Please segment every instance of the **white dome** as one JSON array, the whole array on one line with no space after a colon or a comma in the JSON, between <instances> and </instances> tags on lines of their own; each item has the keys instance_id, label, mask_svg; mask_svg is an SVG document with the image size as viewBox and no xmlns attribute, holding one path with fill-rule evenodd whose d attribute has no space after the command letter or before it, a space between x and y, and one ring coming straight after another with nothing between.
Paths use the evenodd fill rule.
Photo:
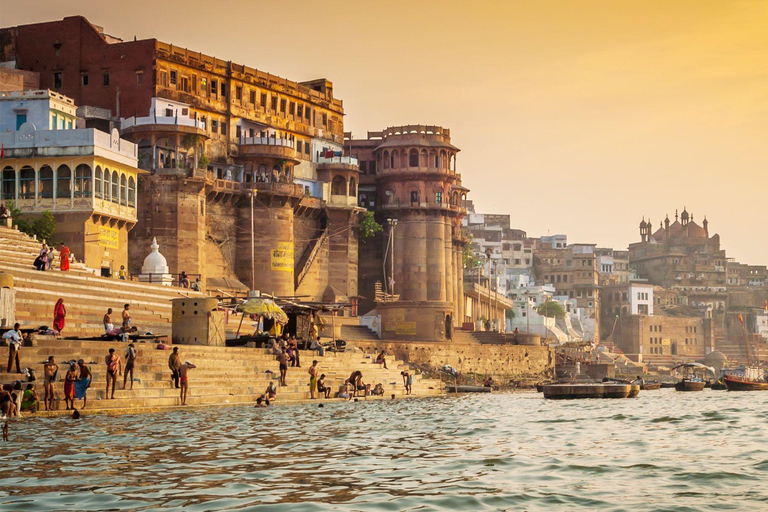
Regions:
<instances>
[{"instance_id":1,"label":"white dome","mask_svg":"<svg viewBox=\"0 0 768 512\"><path fill-rule=\"evenodd\" d=\"M168 273L169 269L166 258L159 252L159 246L157 243L156 238L153 238L153 242L151 246L152 251L145 259L143 263L142 270L142 274L164 274Z\"/></svg>"}]
</instances>

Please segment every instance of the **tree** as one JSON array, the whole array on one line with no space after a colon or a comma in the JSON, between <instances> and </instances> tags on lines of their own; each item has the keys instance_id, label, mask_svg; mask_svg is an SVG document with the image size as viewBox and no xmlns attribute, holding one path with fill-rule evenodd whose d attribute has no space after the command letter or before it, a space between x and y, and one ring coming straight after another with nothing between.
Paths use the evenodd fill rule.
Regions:
<instances>
[{"instance_id":1,"label":"tree","mask_svg":"<svg viewBox=\"0 0 768 512\"><path fill-rule=\"evenodd\" d=\"M35 236L40 240L46 240L49 245L56 245L59 241L54 239L55 235L55 222L53 214L49 211L43 211L41 215L30 218L8 202L7 206L9 213L20 231L30 236Z\"/></svg>"},{"instance_id":2,"label":"tree","mask_svg":"<svg viewBox=\"0 0 768 512\"><path fill-rule=\"evenodd\" d=\"M539 306L536 311L541 315L551 318L553 317L558 319L562 319L565 315L565 311L561 305L558 302L548 301Z\"/></svg>"},{"instance_id":3,"label":"tree","mask_svg":"<svg viewBox=\"0 0 768 512\"><path fill-rule=\"evenodd\" d=\"M481 265L481 261L474 251L472 246L473 244L473 237L471 233L465 231L463 232L466 242L462 249L462 256L463 264L465 269L473 269L478 267Z\"/></svg>"},{"instance_id":4,"label":"tree","mask_svg":"<svg viewBox=\"0 0 768 512\"><path fill-rule=\"evenodd\" d=\"M506 309L505 312L505 316L506 320L512 321L515 317L515 313L513 309Z\"/></svg>"},{"instance_id":5,"label":"tree","mask_svg":"<svg viewBox=\"0 0 768 512\"><path fill-rule=\"evenodd\" d=\"M359 239L362 243L377 233L383 231L382 226L376 222L373 212L366 212L358 225L358 233Z\"/></svg>"}]
</instances>

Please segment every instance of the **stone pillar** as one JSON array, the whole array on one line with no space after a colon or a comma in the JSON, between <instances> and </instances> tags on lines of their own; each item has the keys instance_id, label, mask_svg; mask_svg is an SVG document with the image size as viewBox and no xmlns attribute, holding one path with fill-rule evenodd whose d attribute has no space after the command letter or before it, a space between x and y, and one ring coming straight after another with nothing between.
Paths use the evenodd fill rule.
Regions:
<instances>
[{"instance_id":1,"label":"stone pillar","mask_svg":"<svg viewBox=\"0 0 768 512\"><path fill-rule=\"evenodd\" d=\"M458 247L454 252L457 263L455 271L456 281L455 294L457 298L457 302L459 306L458 311L458 315L462 323L465 315L464 293L463 280L463 269L462 252Z\"/></svg>"},{"instance_id":2,"label":"stone pillar","mask_svg":"<svg viewBox=\"0 0 768 512\"><path fill-rule=\"evenodd\" d=\"M427 275L427 300L446 301L446 287L445 282L451 277L445 273L447 269L446 264L444 240L444 227L442 215L431 218L427 218L426 229L427 261L426 259Z\"/></svg>"},{"instance_id":3,"label":"stone pillar","mask_svg":"<svg viewBox=\"0 0 768 512\"><path fill-rule=\"evenodd\" d=\"M332 234L327 242L329 246L329 276L328 281L330 285L349 296L356 296L358 292L357 282L358 262L358 239L354 229L349 228L355 224L353 210L345 209L341 210L328 208L327 212L329 221L328 232Z\"/></svg>"},{"instance_id":4,"label":"stone pillar","mask_svg":"<svg viewBox=\"0 0 768 512\"><path fill-rule=\"evenodd\" d=\"M454 274L455 265L452 242L450 219L443 218L442 226L443 232L443 238L442 242L446 267L445 270L445 300L454 303L454 325L458 325L455 311L456 307L455 298L455 283Z\"/></svg>"},{"instance_id":5,"label":"stone pillar","mask_svg":"<svg viewBox=\"0 0 768 512\"><path fill-rule=\"evenodd\" d=\"M257 204L254 208L255 284L255 288L265 293L281 296L293 296L295 292L294 287L294 228L293 209L289 200L282 205L278 203L268 206ZM251 287L252 277L251 246L251 210L249 202L239 207L238 218L237 259L236 272L240 280L247 286Z\"/></svg>"},{"instance_id":6,"label":"stone pillar","mask_svg":"<svg viewBox=\"0 0 768 512\"><path fill-rule=\"evenodd\" d=\"M395 277L396 281L395 292L401 295L400 300L427 301L427 226L424 218L419 218L418 215L409 216L399 223L395 231Z\"/></svg>"}]
</instances>

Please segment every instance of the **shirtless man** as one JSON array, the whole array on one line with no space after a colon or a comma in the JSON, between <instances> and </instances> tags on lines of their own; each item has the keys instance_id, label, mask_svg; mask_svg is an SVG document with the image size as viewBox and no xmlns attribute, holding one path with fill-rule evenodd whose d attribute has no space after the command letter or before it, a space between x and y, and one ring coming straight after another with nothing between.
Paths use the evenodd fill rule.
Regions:
<instances>
[{"instance_id":1,"label":"shirtless man","mask_svg":"<svg viewBox=\"0 0 768 512\"><path fill-rule=\"evenodd\" d=\"M54 395L53 384L56 374L58 370L58 366L55 362L54 356L49 356L48 361L44 363L44 400L45 410L53 410Z\"/></svg>"},{"instance_id":2,"label":"shirtless man","mask_svg":"<svg viewBox=\"0 0 768 512\"><path fill-rule=\"evenodd\" d=\"M107 312L104 316L103 319L103 323L105 331L105 333L108 333L115 328L114 327L113 321L111 316L113 312L112 308L108 308Z\"/></svg>"},{"instance_id":3,"label":"shirtless man","mask_svg":"<svg viewBox=\"0 0 768 512\"><path fill-rule=\"evenodd\" d=\"M87 388L89 388L93 380L93 377L89 367L85 363L83 359L78 359L79 372L80 380L87 380L87 386L86 391L83 392L83 404L82 409L86 409L87 401Z\"/></svg>"},{"instance_id":4,"label":"shirtless man","mask_svg":"<svg viewBox=\"0 0 768 512\"><path fill-rule=\"evenodd\" d=\"M124 309L122 312L122 316L123 326L126 327L130 327L132 321L131 320L130 307L129 303L124 305Z\"/></svg>"},{"instance_id":5,"label":"shirtless man","mask_svg":"<svg viewBox=\"0 0 768 512\"><path fill-rule=\"evenodd\" d=\"M109 348L109 354L105 358L105 363L107 367L106 378L106 396L110 399L115 399L114 395L117 377L122 374L122 363L119 355L115 353L115 349ZM110 381L112 386L111 395L110 394Z\"/></svg>"},{"instance_id":6,"label":"shirtless man","mask_svg":"<svg viewBox=\"0 0 768 512\"><path fill-rule=\"evenodd\" d=\"M286 379L287 368L287 364L290 359L286 349L283 349L281 353L278 356L279 367L280 377L280 384L283 386L287 386Z\"/></svg>"},{"instance_id":7,"label":"shirtless man","mask_svg":"<svg viewBox=\"0 0 768 512\"><path fill-rule=\"evenodd\" d=\"M181 389L180 390L181 405L186 405L186 401L189 387L188 380L188 370L196 368L196 366L191 363L187 361L182 364L179 369Z\"/></svg>"},{"instance_id":8,"label":"shirtless man","mask_svg":"<svg viewBox=\"0 0 768 512\"><path fill-rule=\"evenodd\" d=\"M176 389L180 388L179 378L180 379L179 373L179 369L182 363L180 357L178 353L178 347L173 347L172 353L169 357L168 365L171 372L172 387L174 384Z\"/></svg>"},{"instance_id":9,"label":"shirtless man","mask_svg":"<svg viewBox=\"0 0 768 512\"><path fill-rule=\"evenodd\" d=\"M126 389L127 380L130 373L130 379L131 385L130 389L132 390L133 386L134 374L134 367L137 356L133 343L130 343L127 348L126 355L125 353L126 363L124 373L124 380L123 389Z\"/></svg>"},{"instance_id":10,"label":"shirtless man","mask_svg":"<svg viewBox=\"0 0 768 512\"><path fill-rule=\"evenodd\" d=\"M311 366L308 371L310 378L310 383L309 381L311 400L316 398L315 394L318 386L317 387L318 365L317 367L318 361L314 360Z\"/></svg>"}]
</instances>

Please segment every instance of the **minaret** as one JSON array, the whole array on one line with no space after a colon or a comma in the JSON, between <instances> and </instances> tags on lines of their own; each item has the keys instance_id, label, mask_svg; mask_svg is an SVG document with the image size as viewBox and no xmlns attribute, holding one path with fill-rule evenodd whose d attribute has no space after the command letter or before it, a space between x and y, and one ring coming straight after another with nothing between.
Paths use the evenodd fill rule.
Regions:
<instances>
[{"instance_id":1,"label":"minaret","mask_svg":"<svg viewBox=\"0 0 768 512\"><path fill-rule=\"evenodd\" d=\"M709 236L708 231L708 222L705 215L702 225L703 229L704 229L706 234L707 234L707 238Z\"/></svg>"},{"instance_id":2,"label":"minaret","mask_svg":"<svg viewBox=\"0 0 768 512\"><path fill-rule=\"evenodd\" d=\"M642 243L647 241L646 237L647 233L647 224L644 219L644 217L643 217L639 226L641 238Z\"/></svg>"}]
</instances>

